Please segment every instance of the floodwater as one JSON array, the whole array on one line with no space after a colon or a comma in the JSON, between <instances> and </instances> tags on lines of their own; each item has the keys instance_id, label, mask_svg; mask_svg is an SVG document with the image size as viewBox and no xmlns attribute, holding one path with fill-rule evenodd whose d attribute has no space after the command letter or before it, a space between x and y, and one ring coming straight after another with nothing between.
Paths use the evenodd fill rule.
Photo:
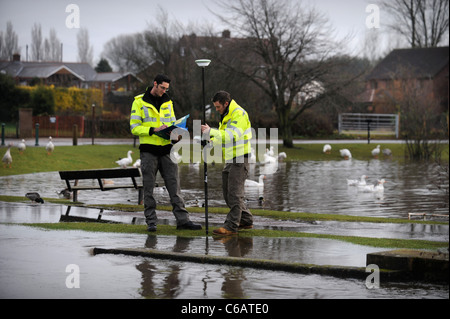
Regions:
<instances>
[{"instance_id":1,"label":"floodwater","mask_svg":"<svg viewBox=\"0 0 450 319\"><path fill-rule=\"evenodd\" d=\"M92 233L79 231L50 231L17 225L23 223L58 222L63 218L77 217L143 224L142 213L121 213L46 203L42 205L25 201L21 203L0 203L0 298L169 298L192 299L236 298L286 299L311 298L449 298L448 285L382 282L379 289L368 289L362 280L313 275L304 275L239 267L210 265L118 255L91 255L91 249L95 247L112 248L146 248L201 254L282 260L323 265L335 265L364 267L366 254L385 249L356 245L328 239L294 238L247 238L215 239L203 237L191 239L170 236ZM408 218L408 213L448 214L448 196L436 186L448 184L448 179L441 182L439 166L419 164L400 164L396 162L379 160L363 161L347 161L280 163L277 171L265 177L264 188L246 189L246 197L250 207L289 211ZM308 232L373 237L418 239L448 241L448 225L387 224L323 222L309 223L276 221L259 218L255 223L258 228L274 228ZM56 193L65 187L57 172L0 177L0 195L16 195L36 190L43 197L57 197ZM203 199L203 166L182 164L180 168L182 193L188 205L201 206ZM137 191L130 189L118 191L85 191L79 193L78 200L88 203L137 203ZM225 206L221 192L221 165L208 165L209 206ZM356 187L348 186L346 179L357 179L364 174L368 176L368 183L383 178L388 181L382 194L360 192ZM79 288L67 288L68 265L76 265L80 270ZM158 212L160 222L174 225L174 219L170 212ZM162 188L156 195L159 204L168 204L168 196ZM250 178L256 181L264 166L253 165ZM224 216L210 216L210 225L220 225ZM191 220L204 222L202 214L192 213Z\"/></svg>"}]
</instances>

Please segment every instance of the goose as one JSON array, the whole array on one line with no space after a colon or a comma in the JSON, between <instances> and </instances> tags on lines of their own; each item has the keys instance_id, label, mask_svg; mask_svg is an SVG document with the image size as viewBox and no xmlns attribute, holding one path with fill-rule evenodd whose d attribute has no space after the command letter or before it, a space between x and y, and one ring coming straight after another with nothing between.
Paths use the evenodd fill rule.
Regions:
<instances>
[{"instance_id":1,"label":"goose","mask_svg":"<svg viewBox=\"0 0 450 319\"><path fill-rule=\"evenodd\" d=\"M140 168L141 166L141 159L137 159L133 165L134 168Z\"/></svg>"},{"instance_id":2,"label":"goose","mask_svg":"<svg viewBox=\"0 0 450 319\"><path fill-rule=\"evenodd\" d=\"M39 203L44 203L44 200L40 197L39 193L35 192L28 192L30 193L26 193L25 197L26 197L32 201Z\"/></svg>"},{"instance_id":3,"label":"goose","mask_svg":"<svg viewBox=\"0 0 450 319\"><path fill-rule=\"evenodd\" d=\"M360 178L360 180L354 179L347 179L347 185L350 186L365 186L366 184L366 180L367 176L366 175L362 175Z\"/></svg>"},{"instance_id":4,"label":"goose","mask_svg":"<svg viewBox=\"0 0 450 319\"><path fill-rule=\"evenodd\" d=\"M5 169L7 165L10 169L12 165L12 157L10 153L10 149L12 145L13 144L9 144L8 148L3 157L2 160Z\"/></svg>"},{"instance_id":5,"label":"goose","mask_svg":"<svg viewBox=\"0 0 450 319\"><path fill-rule=\"evenodd\" d=\"M274 157L269 155L270 154L266 153L264 155L264 164L272 164L277 162L277 158Z\"/></svg>"},{"instance_id":6,"label":"goose","mask_svg":"<svg viewBox=\"0 0 450 319\"><path fill-rule=\"evenodd\" d=\"M265 175L260 175L259 178L259 182L254 181L252 180L246 179L245 182L244 186L247 187L264 187L264 183L263 180L265 179Z\"/></svg>"},{"instance_id":7,"label":"goose","mask_svg":"<svg viewBox=\"0 0 450 319\"><path fill-rule=\"evenodd\" d=\"M323 147L323 153L328 154L330 154L332 149L331 145L327 144L326 143Z\"/></svg>"},{"instance_id":8,"label":"goose","mask_svg":"<svg viewBox=\"0 0 450 319\"><path fill-rule=\"evenodd\" d=\"M287 154L284 152L282 152L278 154L278 161L285 161L283 160L287 158Z\"/></svg>"},{"instance_id":9,"label":"goose","mask_svg":"<svg viewBox=\"0 0 450 319\"><path fill-rule=\"evenodd\" d=\"M256 163L256 157L255 150L252 146L251 151L250 157L249 159L249 163Z\"/></svg>"},{"instance_id":10,"label":"goose","mask_svg":"<svg viewBox=\"0 0 450 319\"><path fill-rule=\"evenodd\" d=\"M380 152L380 145L377 145L377 147L371 151L372 155L374 158L378 158L378 156Z\"/></svg>"},{"instance_id":11,"label":"goose","mask_svg":"<svg viewBox=\"0 0 450 319\"><path fill-rule=\"evenodd\" d=\"M274 157L274 147L272 146L270 146L270 150L266 148L266 154L270 156Z\"/></svg>"},{"instance_id":12,"label":"goose","mask_svg":"<svg viewBox=\"0 0 450 319\"><path fill-rule=\"evenodd\" d=\"M341 157L342 157L346 160L351 159L352 157L351 152L347 149L341 149L340 152Z\"/></svg>"},{"instance_id":13,"label":"goose","mask_svg":"<svg viewBox=\"0 0 450 319\"><path fill-rule=\"evenodd\" d=\"M23 138L22 140L18 145L18 147L17 145L20 154L23 154L24 150L25 152L26 146L25 141Z\"/></svg>"},{"instance_id":14,"label":"goose","mask_svg":"<svg viewBox=\"0 0 450 319\"><path fill-rule=\"evenodd\" d=\"M387 182L383 179L379 180L378 179L378 184L375 186L374 187L373 191L376 192L382 192L384 191L384 187L383 184Z\"/></svg>"},{"instance_id":15,"label":"goose","mask_svg":"<svg viewBox=\"0 0 450 319\"><path fill-rule=\"evenodd\" d=\"M383 185L386 181L384 179L378 180L377 185L371 184L359 187L358 189L363 192L368 193L372 192L376 192L380 193L384 191L384 187Z\"/></svg>"},{"instance_id":16,"label":"goose","mask_svg":"<svg viewBox=\"0 0 450 319\"><path fill-rule=\"evenodd\" d=\"M124 168L125 168L129 165L131 165L133 161L131 155L133 153L130 149L127 153L127 157L125 158L120 159L117 161L116 162L118 165Z\"/></svg>"},{"instance_id":17,"label":"goose","mask_svg":"<svg viewBox=\"0 0 450 319\"><path fill-rule=\"evenodd\" d=\"M392 155L392 151L389 149L387 148L382 150L383 155L387 156L391 156Z\"/></svg>"},{"instance_id":18,"label":"goose","mask_svg":"<svg viewBox=\"0 0 450 319\"><path fill-rule=\"evenodd\" d=\"M48 155L50 155L54 150L54 144L52 142L52 138L50 135L49 140L49 141L47 145L46 146L46 150Z\"/></svg>"}]
</instances>

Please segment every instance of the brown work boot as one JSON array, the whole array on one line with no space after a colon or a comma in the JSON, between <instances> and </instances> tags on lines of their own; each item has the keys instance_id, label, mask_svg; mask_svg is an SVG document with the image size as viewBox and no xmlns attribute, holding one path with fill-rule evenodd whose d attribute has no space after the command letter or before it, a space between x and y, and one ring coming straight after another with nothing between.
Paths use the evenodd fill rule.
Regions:
<instances>
[{"instance_id":1,"label":"brown work boot","mask_svg":"<svg viewBox=\"0 0 450 319\"><path fill-rule=\"evenodd\" d=\"M253 224L249 224L245 225L246 224L241 224L238 226L238 230L248 229L252 229L253 228Z\"/></svg>"},{"instance_id":2,"label":"brown work boot","mask_svg":"<svg viewBox=\"0 0 450 319\"><path fill-rule=\"evenodd\" d=\"M223 227L219 227L221 228L215 229L213 230L213 234L218 235L234 235L238 233L233 231L228 230Z\"/></svg>"}]
</instances>

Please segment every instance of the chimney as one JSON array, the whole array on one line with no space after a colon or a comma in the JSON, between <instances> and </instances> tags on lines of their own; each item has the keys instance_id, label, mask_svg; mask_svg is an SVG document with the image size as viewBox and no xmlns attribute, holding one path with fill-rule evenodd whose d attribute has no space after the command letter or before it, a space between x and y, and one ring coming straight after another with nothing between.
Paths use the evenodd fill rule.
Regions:
<instances>
[{"instance_id":1,"label":"chimney","mask_svg":"<svg viewBox=\"0 0 450 319\"><path fill-rule=\"evenodd\" d=\"M232 33L228 30L224 30L222 33L222 37L225 38L230 38L231 34Z\"/></svg>"},{"instance_id":2,"label":"chimney","mask_svg":"<svg viewBox=\"0 0 450 319\"><path fill-rule=\"evenodd\" d=\"M21 57L19 53L15 53L14 55L13 53L13 62L20 62Z\"/></svg>"}]
</instances>

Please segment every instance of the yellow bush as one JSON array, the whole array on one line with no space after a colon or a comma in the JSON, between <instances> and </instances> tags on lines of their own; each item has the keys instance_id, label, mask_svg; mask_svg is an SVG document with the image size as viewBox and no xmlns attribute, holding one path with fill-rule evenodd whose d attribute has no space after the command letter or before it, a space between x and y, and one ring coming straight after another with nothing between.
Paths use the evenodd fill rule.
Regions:
<instances>
[{"instance_id":1,"label":"yellow bush","mask_svg":"<svg viewBox=\"0 0 450 319\"><path fill-rule=\"evenodd\" d=\"M47 87L49 88L53 94L55 102L55 114L65 113L81 115L90 115L92 112L92 105L96 104L96 113L98 114L97 110L103 106L103 94L101 90L93 88L86 89L82 89L75 87L66 88L58 87L52 85ZM37 86L29 87L28 86L19 88L21 89L30 91L30 93L37 89Z\"/></svg>"}]
</instances>

